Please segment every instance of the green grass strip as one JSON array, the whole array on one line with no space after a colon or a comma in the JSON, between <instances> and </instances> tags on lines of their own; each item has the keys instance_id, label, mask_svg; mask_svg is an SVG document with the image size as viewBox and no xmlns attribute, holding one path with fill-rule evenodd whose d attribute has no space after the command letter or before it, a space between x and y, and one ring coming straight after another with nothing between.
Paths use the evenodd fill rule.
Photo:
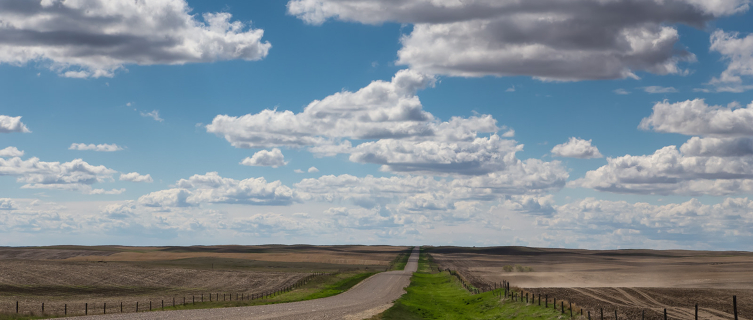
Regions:
<instances>
[{"instance_id":1,"label":"green grass strip","mask_svg":"<svg viewBox=\"0 0 753 320\"><path fill-rule=\"evenodd\" d=\"M548 320L561 319L561 314L551 309L547 309L534 305L528 305L520 302L502 301L491 292L473 295L463 288L457 278L446 272L437 273L435 265L432 274L430 258L423 250L419 260L419 272L413 273L410 286L406 288L407 293L397 300L393 306L381 314L372 318L384 320L443 319L452 320L473 319L544 319Z\"/></svg>"}]
</instances>

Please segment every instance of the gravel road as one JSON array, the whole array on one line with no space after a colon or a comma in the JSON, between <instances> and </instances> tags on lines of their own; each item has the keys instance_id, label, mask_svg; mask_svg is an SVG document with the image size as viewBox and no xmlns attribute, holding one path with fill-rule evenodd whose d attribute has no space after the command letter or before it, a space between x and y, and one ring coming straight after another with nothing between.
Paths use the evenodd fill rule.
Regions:
<instances>
[{"instance_id":1,"label":"gravel road","mask_svg":"<svg viewBox=\"0 0 753 320\"><path fill-rule=\"evenodd\" d=\"M370 317L385 310L391 306L393 301L397 299L405 292L404 288L409 284L411 275L417 268L419 250L417 246L412 253L404 270L379 273L363 281L345 293L326 298L297 302L257 306L226 308L187 310L117 314L82 317L76 317L72 319L95 319L99 320L122 319L218 319L255 319L294 320L327 319L359 320Z\"/></svg>"}]
</instances>

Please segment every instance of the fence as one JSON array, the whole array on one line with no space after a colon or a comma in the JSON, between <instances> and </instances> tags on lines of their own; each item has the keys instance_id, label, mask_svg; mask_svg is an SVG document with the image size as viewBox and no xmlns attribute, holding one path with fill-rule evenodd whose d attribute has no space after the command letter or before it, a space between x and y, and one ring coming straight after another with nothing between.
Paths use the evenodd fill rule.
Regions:
<instances>
[{"instance_id":1,"label":"fence","mask_svg":"<svg viewBox=\"0 0 753 320\"><path fill-rule=\"evenodd\" d=\"M148 305L139 304L140 301L108 303L104 301L100 304L84 302L80 303L44 303L32 305L27 302L22 305L19 301L15 301L15 314L34 316L76 316L94 314L123 313L142 312L173 307L192 305L199 303L227 301L247 301L272 298L280 294L292 291L307 284L316 277L332 275L331 273L312 273L290 285L282 286L265 291L254 293L199 293L189 296L173 297L165 303L165 299L148 300Z\"/></svg>"},{"instance_id":2,"label":"fence","mask_svg":"<svg viewBox=\"0 0 753 320\"><path fill-rule=\"evenodd\" d=\"M462 276L457 270L445 269L445 271L458 278L464 288L472 294L477 294L487 292L491 292L502 299L508 299L512 302L523 302L527 304L537 304L536 295L519 288L511 287L510 282L505 280L501 282L487 283L477 287L473 285ZM560 299L559 310L563 316L568 313L572 319L576 314L585 317L589 320L596 320L596 309L593 319L590 310L585 313L583 308L579 308L579 313L574 311L573 304L564 300ZM540 293L538 299L538 306L549 308L549 301L552 301L553 310L558 310L557 301L556 297L549 298L547 294L544 295L544 305L542 306L542 298ZM732 295L732 305L734 320L738 320L737 295ZM605 320L604 309L599 307L598 320ZM699 320L699 306L696 302L694 317L695 320ZM670 319L670 315L665 307L663 310L663 319L666 320ZM619 320L617 308L614 308L614 316L610 319ZM645 320L645 309L641 314L641 320ZM437 268L439 272L442 269Z\"/></svg>"}]
</instances>

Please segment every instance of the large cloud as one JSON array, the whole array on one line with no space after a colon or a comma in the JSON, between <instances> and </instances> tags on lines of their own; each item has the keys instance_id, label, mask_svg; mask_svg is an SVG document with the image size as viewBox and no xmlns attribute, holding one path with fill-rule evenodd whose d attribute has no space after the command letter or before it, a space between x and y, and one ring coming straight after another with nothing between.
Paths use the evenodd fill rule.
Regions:
<instances>
[{"instance_id":1,"label":"large cloud","mask_svg":"<svg viewBox=\"0 0 753 320\"><path fill-rule=\"evenodd\" d=\"M497 120L489 115L476 115L465 118L453 117L446 121L439 121L431 113L424 111L415 91L433 84L435 78L412 70L400 70L389 82L375 81L355 92L340 92L310 103L300 114L288 111L266 110L256 114L249 114L239 117L218 114L206 131L221 135L235 147L244 148L271 147L309 147L309 151L321 156L329 156L341 153L349 153L352 162L379 164L383 171L435 175L483 175L500 172L502 176L518 175L514 171L522 168L515 154L524 147L512 140L502 139L509 134L498 135L498 131L509 129L505 126L497 127ZM245 160L243 164L253 164L256 156ZM354 146L351 140L370 140Z\"/></svg>"},{"instance_id":2,"label":"large cloud","mask_svg":"<svg viewBox=\"0 0 753 320\"><path fill-rule=\"evenodd\" d=\"M92 190L91 185L95 183L109 181L113 180L112 176L116 171L102 165L98 166L91 165L81 159L76 159L69 162L62 163L58 162L47 162L41 161L36 157L24 160L18 157L8 158L9 159L0 158L0 176L13 176L17 177L17 181L26 184L21 188L63 189L61 190L77 190L91 194L121 193L121 190L106 191L101 189L96 189Z\"/></svg>"},{"instance_id":3,"label":"large cloud","mask_svg":"<svg viewBox=\"0 0 753 320\"><path fill-rule=\"evenodd\" d=\"M712 79L710 84L715 86L716 91L729 92L740 92L753 89L753 82L750 81L753 76L753 33L741 38L738 32L732 32L728 33L721 30L716 30L711 36L711 43L710 50L719 52L728 63L727 69L722 72L720 76Z\"/></svg>"},{"instance_id":4,"label":"large cloud","mask_svg":"<svg viewBox=\"0 0 753 320\"><path fill-rule=\"evenodd\" d=\"M399 50L397 63L425 72L460 76L509 75L526 75L547 79L565 80L604 79L635 77L634 71L645 71L658 74L683 73L677 63L682 60L694 60L693 54L677 49L678 33L672 24L681 23L698 27L715 18L747 10L747 1L741 0L703 1L689 0L598 1L594 0L562 1L553 0L531 1L508 1L486 0L463 1L401 0L291 0L288 4L288 12L311 24L320 24L330 18L372 24L390 21L414 24L412 32L401 39L403 47Z\"/></svg>"},{"instance_id":5,"label":"large cloud","mask_svg":"<svg viewBox=\"0 0 753 320\"><path fill-rule=\"evenodd\" d=\"M268 182L263 178L251 178L240 180L222 177L216 172L209 172L204 175L194 175L187 179L180 179L172 189L162 190L150 193L139 198L139 203L146 206L155 207L176 207L195 206L204 203L218 203L264 205L287 205L299 200L298 195L291 189L284 185L280 181Z\"/></svg>"},{"instance_id":6,"label":"large cloud","mask_svg":"<svg viewBox=\"0 0 753 320\"><path fill-rule=\"evenodd\" d=\"M327 144L330 139L341 138L370 139L424 136L435 134L436 124L431 114L422 110L422 105L414 92L433 83L435 78L409 70L401 70L393 77L391 82L375 81L356 92L340 92L310 103L302 113L295 114L289 111L265 110L257 114L249 114L239 117L219 115L206 127L208 132L224 136L233 146L243 148L261 148L285 146L290 147L300 147Z\"/></svg>"},{"instance_id":7,"label":"large cloud","mask_svg":"<svg viewBox=\"0 0 753 320\"><path fill-rule=\"evenodd\" d=\"M588 198L557 207L553 215L537 217L537 224L546 228L562 230L578 230L581 237L597 237L606 236L612 241L628 234L635 238L637 245L648 239L655 240L668 240L688 246L695 242L705 247L736 247L748 243L753 236L753 202L747 198L727 198L719 203L712 205L704 204L695 198L679 204L653 205L646 203L630 203L623 201L611 201ZM616 242L627 242L625 238Z\"/></svg>"},{"instance_id":8,"label":"large cloud","mask_svg":"<svg viewBox=\"0 0 753 320\"><path fill-rule=\"evenodd\" d=\"M658 132L677 133L688 135L738 136L748 136L753 135L753 103L748 104L746 108L740 108L738 104L733 103L727 107L707 105L703 98L672 103L665 101L659 102L654 105L652 114L640 122L639 128L646 130L651 129Z\"/></svg>"},{"instance_id":9,"label":"large cloud","mask_svg":"<svg viewBox=\"0 0 753 320\"><path fill-rule=\"evenodd\" d=\"M753 189L753 155L734 157L711 155L698 145L702 141L692 140L680 148L692 155L687 155L677 150L676 146L668 146L658 150L653 155L634 156L630 155L614 158L607 158L608 164L592 171L587 172L584 178L573 181L570 185L591 188L598 190L622 193L699 195L704 194L720 195L740 193L751 193ZM721 146L716 149L722 155L733 153Z\"/></svg>"},{"instance_id":10,"label":"large cloud","mask_svg":"<svg viewBox=\"0 0 753 320\"><path fill-rule=\"evenodd\" d=\"M568 142L554 146L551 151L553 155L561 157L568 157L586 159L604 157L599 151L597 147L592 145L592 140L587 140L571 137Z\"/></svg>"},{"instance_id":11,"label":"large cloud","mask_svg":"<svg viewBox=\"0 0 753 320\"><path fill-rule=\"evenodd\" d=\"M0 133L4 133L19 132L26 133L31 132L20 120L22 116L12 117L4 115L0 115Z\"/></svg>"},{"instance_id":12,"label":"large cloud","mask_svg":"<svg viewBox=\"0 0 753 320\"><path fill-rule=\"evenodd\" d=\"M202 21L197 19L184 0L143 1L119 0L64 1L58 0L14 1L0 2L0 58L0 62L18 65L33 61L41 61L63 76L79 78L113 76L114 72L128 64L148 65L159 64L178 64L236 59L257 60L264 58L271 46L268 42L262 42L263 30L248 28L240 21L231 22L231 13L202 13Z\"/></svg>"}]
</instances>

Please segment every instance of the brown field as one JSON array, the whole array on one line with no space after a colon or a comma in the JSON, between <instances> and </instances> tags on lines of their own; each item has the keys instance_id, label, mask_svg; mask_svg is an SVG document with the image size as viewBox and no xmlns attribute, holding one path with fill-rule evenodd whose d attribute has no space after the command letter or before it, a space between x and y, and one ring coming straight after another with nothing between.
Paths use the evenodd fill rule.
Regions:
<instances>
[{"instance_id":1,"label":"brown field","mask_svg":"<svg viewBox=\"0 0 753 320\"><path fill-rule=\"evenodd\" d=\"M564 299L592 312L593 317L603 307L606 319L614 319L614 309L622 319L641 319L641 314L645 309L647 319L663 318L663 309L667 307L670 319L693 319L695 302L699 304L699 319L732 319L732 296L737 295L739 319L753 319L753 252L724 252L669 250L614 250L602 251L516 247L462 248L455 247L431 247L431 255L441 267L457 270L478 287L507 280L515 287L522 288L529 293L547 295L551 298ZM516 265L533 268L533 272L506 272L503 267Z\"/></svg>"},{"instance_id":2,"label":"brown field","mask_svg":"<svg viewBox=\"0 0 753 320\"><path fill-rule=\"evenodd\" d=\"M26 248L0 248L0 313L15 312L15 302L19 301L20 309L40 311L43 301L47 313L63 312L63 304L68 304L69 311L82 312L85 303L89 303L90 313L102 313L102 306L106 301L108 308L119 308L119 303L124 302L124 311L135 308L135 302L139 301L141 310L147 309L150 300L157 309L163 299L168 307L176 297L176 303L182 303L184 296L190 303L192 294L199 299L202 293L208 302L209 293L230 294L257 294L292 284L312 272L323 272L384 270L400 251L407 251L408 247L374 246L298 246L267 245L260 246L133 247L109 246L88 247L68 246Z\"/></svg>"}]
</instances>

